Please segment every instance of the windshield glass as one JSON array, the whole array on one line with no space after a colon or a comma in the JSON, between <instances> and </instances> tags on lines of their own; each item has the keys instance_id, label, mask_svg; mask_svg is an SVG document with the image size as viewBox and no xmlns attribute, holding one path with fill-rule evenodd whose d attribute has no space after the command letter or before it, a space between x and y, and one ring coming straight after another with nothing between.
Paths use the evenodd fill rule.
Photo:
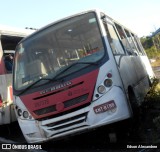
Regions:
<instances>
[{"instance_id":1,"label":"windshield glass","mask_svg":"<svg viewBox=\"0 0 160 152\"><path fill-rule=\"evenodd\" d=\"M18 45L16 49L15 60L14 85L15 89L18 90L24 89L26 88L36 81L42 78L50 78L50 79L54 77L66 68L72 64L76 62L85 62L90 63L88 62L94 63L100 60L104 55L104 50L100 33L95 13L89 13L70 18L49 26L49 27L43 29L32 36L23 41ZM63 76L70 74L89 65L87 64L76 64L70 68L70 69L63 73Z\"/></svg>"}]
</instances>

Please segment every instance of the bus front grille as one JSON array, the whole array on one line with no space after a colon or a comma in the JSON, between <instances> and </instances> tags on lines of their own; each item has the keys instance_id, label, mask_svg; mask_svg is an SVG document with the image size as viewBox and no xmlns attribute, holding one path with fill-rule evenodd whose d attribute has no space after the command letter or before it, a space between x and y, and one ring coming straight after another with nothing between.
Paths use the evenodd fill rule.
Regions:
<instances>
[{"instance_id":1,"label":"bus front grille","mask_svg":"<svg viewBox=\"0 0 160 152\"><path fill-rule=\"evenodd\" d=\"M47 127L51 127L53 128L49 130L57 130L71 126L78 123L79 125L80 122L84 122L86 120L87 112L85 113L71 117L63 120L52 123L51 124L47 124Z\"/></svg>"},{"instance_id":2,"label":"bus front grille","mask_svg":"<svg viewBox=\"0 0 160 152\"><path fill-rule=\"evenodd\" d=\"M69 131L79 128L81 128L87 126L88 126L86 122L88 112L84 112L84 113L72 116L72 117L67 118L60 120L55 121L51 123L49 123L49 122L44 125L43 124L44 132L45 130L48 136L53 136ZM50 132L49 134L47 133Z\"/></svg>"},{"instance_id":3,"label":"bus front grille","mask_svg":"<svg viewBox=\"0 0 160 152\"><path fill-rule=\"evenodd\" d=\"M79 104L87 100L89 94L85 94L83 95L70 100L68 100L64 102L63 101L64 106L64 110L65 112L65 108L70 108L70 107L75 105L78 104ZM52 105L52 106L47 107L37 110L34 111L35 114L39 116L42 115L47 114L53 112L57 112L56 105Z\"/></svg>"},{"instance_id":4,"label":"bus front grille","mask_svg":"<svg viewBox=\"0 0 160 152\"><path fill-rule=\"evenodd\" d=\"M75 105L84 101L88 98L88 94L86 94L81 96L80 96L70 100L64 102L64 107L67 108L71 106Z\"/></svg>"}]
</instances>

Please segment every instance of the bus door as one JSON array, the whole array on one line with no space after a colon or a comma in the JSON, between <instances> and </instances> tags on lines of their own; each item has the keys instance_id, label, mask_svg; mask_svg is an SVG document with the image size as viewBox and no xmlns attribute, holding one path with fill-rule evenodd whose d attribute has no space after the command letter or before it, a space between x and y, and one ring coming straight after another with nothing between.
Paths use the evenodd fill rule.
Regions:
<instances>
[{"instance_id":1,"label":"bus door","mask_svg":"<svg viewBox=\"0 0 160 152\"><path fill-rule=\"evenodd\" d=\"M134 65L132 65L131 59L128 57L121 42L115 29L113 24L109 22L105 22L104 24L107 35L107 38L110 45L110 47L115 58L116 63L119 70L124 87L125 91L127 91L128 86L136 81L137 81L137 76L135 70Z\"/></svg>"},{"instance_id":2,"label":"bus door","mask_svg":"<svg viewBox=\"0 0 160 152\"><path fill-rule=\"evenodd\" d=\"M13 105L12 86L12 71L13 59L16 46L18 43L23 37L18 36L2 35L0 37L0 125L9 123L16 120L16 118Z\"/></svg>"},{"instance_id":3,"label":"bus door","mask_svg":"<svg viewBox=\"0 0 160 152\"><path fill-rule=\"evenodd\" d=\"M124 31L126 38L128 41L130 47L129 51L130 49L131 54L130 56L132 63L134 66L137 77L137 82L136 80L133 86L134 88L134 92L136 96L139 105L143 101L144 97L148 91L149 87L149 81L148 81L149 79L146 67L143 61L143 57L146 58L147 58L147 57L144 52L140 49L140 47L136 42L134 39L134 34L132 33L128 30L124 28Z\"/></svg>"}]
</instances>

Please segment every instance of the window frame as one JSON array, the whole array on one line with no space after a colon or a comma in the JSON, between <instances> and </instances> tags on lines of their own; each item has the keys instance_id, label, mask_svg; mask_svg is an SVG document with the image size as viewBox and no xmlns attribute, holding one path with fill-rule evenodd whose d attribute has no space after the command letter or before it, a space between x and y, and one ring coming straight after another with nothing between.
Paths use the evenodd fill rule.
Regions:
<instances>
[{"instance_id":1,"label":"window frame","mask_svg":"<svg viewBox=\"0 0 160 152\"><path fill-rule=\"evenodd\" d=\"M109 20L105 20L104 22L103 20L103 26L104 24L105 31L107 35L107 39L109 43L111 49L114 56L125 55L126 55L126 52L122 43L120 39L119 34L117 31L117 29L116 29L114 24L113 23L108 21ZM111 45L109 41L109 39L112 39L109 32L108 28L108 24L112 26L114 31L116 35L120 45L123 51L123 53L118 52L120 53L117 53L115 52L114 54L114 52ZM110 38L108 38L109 35Z\"/></svg>"}]
</instances>

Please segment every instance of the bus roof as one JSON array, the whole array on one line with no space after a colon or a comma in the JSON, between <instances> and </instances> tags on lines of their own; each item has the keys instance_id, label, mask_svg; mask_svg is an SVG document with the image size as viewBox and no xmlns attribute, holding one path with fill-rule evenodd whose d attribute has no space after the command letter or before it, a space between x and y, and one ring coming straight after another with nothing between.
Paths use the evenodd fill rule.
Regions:
<instances>
[{"instance_id":1,"label":"bus roof","mask_svg":"<svg viewBox=\"0 0 160 152\"><path fill-rule=\"evenodd\" d=\"M34 32L33 30L25 29L18 28L14 27L12 27L4 25L0 25L0 35L9 35L18 36L22 36L23 37L28 35Z\"/></svg>"},{"instance_id":2,"label":"bus roof","mask_svg":"<svg viewBox=\"0 0 160 152\"><path fill-rule=\"evenodd\" d=\"M100 9L96 8L97 9L92 9L84 11L83 11L76 13L75 13L71 15L60 19L50 23L42 27L36 31L32 34L23 39L24 40L37 33L40 33L38 32L46 29L51 26L60 22L76 16L84 14L91 12L95 12L100 15L104 14L106 18L113 22L118 24L126 29L130 31L136 35L137 35L137 34L133 32L133 31L126 27L122 24L115 20L109 16L108 16L106 12Z\"/></svg>"}]
</instances>

